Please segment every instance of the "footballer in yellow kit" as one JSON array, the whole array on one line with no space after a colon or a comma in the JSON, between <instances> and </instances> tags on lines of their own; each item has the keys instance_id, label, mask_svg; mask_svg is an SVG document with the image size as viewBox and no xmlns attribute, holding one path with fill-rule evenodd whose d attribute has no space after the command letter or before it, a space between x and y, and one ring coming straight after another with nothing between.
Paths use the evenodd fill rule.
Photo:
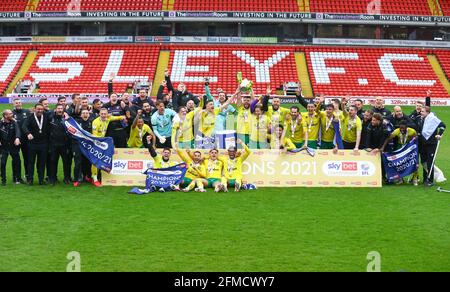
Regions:
<instances>
[{"instance_id":1,"label":"footballer in yellow kit","mask_svg":"<svg viewBox=\"0 0 450 292\"><path fill-rule=\"evenodd\" d=\"M303 121L302 115L300 114L300 110L297 106L293 106L290 111L290 115L287 116L285 123L284 128L286 132L286 138L289 138L296 148L301 149L304 145L304 141L306 129L305 124Z\"/></svg>"},{"instance_id":2,"label":"footballer in yellow kit","mask_svg":"<svg viewBox=\"0 0 450 292\"><path fill-rule=\"evenodd\" d=\"M188 192L194 189L198 192L205 192L204 184L207 184L206 177L206 168L204 162L203 164L202 156L201 152L197 151L193 152L193 153L188 150L183 150L176 148L177 152L180 157L187 165L187 171L184 180L182 184L183 192Z\"/></svg>"},{"instance_id":3,"label":"footballer in yellow kit","mask_svg":"<svg viewBox=\"0 0 450 292\"><path fill-rule=\"evenodd\" d=\"M310 103L307 107L307 113L303 113L302 116L303 122L306 128L305 139L305 144L307 139L307 146L310 148L316 149L318 148L318 144L319 132L321 126L320 122L320 118L319 114L316 113L316 105L312 103Z\"/></svg>"},{"instance_id":4,"label":"footballer in yellow kit","mask_svg":"<svg viewBox=\"0 0 450 292\"><path fill-rule=\"evenodd\" d=\"M100 138L104 138L106 135L107 130L110 123L110 122L119 121L126 119L126 117L124 116L110 116L107 109L101 109L100 112L100 116L93 121L92 126L92 132L93 136ZM100 182L98 180L98 168L93 165L92 166L91 168L93 181L94 186L98 187L102 186Z\"/></svg>"},{"instance_id":5,"label":"footballer in yellow kit","mask_svg":"<svg viewBox=\"0 0 450 292\"><path fill-rule=\"evenodd\" d=\"M225 188L225 193L227 190L226 186L234 187L236 192L239 192L241 188L243 176L242 171L242 167L243 163L248 157L251 153L249 148L245 144L242 140L238 139L237 142L239 145L243 147L243 153L238 153L236 148L233 147L228 150L228 156L222 156L218 159L223 162L224 168L224 176L222 180L222 183Z\"/></svg>"}]
</instances>

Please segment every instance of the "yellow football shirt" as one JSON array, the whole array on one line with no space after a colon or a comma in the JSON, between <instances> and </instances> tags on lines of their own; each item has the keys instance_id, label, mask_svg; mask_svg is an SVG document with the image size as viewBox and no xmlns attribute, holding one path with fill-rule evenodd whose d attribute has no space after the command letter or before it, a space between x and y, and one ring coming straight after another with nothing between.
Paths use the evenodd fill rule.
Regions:
<instances>
[{"instance_id":1,"label":"yellow football shirt","mask_svg":"<svg viewBox=\"0 0 450 292\"><path fill-rule=\"evenodd\" d=\"M321 113L320 111L321 132L321 140L329 143L334 142L335 134L335 133L333 122L334 117L335 119L335 114L333 114L333 116L330 120L327 116L326 112L322 111ZM342 115L338 116L338 120L342 120Z\"/></svg>"},{"instance_id":2,"label":"yellow football shirt","mask_svg":"<svg viewBox=\"0 0 450 292\"><path fill-rule=\"evenodd\" d=\"M142 138L147 134L151 134L155 137L152 130L151 129L148 125L144 124L142 128L143 129L140 129L136 126L135 128L131 128L130 132L130 136L128 142L128 147L131 148L141 148L143 145Z\"/></svg>"},{"instance_id":3,"label":"yellow football shirt","mask_svg":"<svg viewBox=\"0 0 450 292\"><path fill-rule=\"evenodd\" d=\"M306 129L306 124L302 121L294 121L290 119L287 119L285 123L286 137L290 139L293 143L297 143L298 144L303 143Z\"/></svg>"},{"instance_id":4,"label":"yellow football shirt","mask_svg":"<svg viewBox=\"0 0 450 292\"><path fill-rule=\"evenodd\" d=\"M352 120L348 114L342 119L343 140L349 143L355 143L357 139L357 132L363 131L362 130L362 123L360 118L356 116L356 118Z\"/></svg>"},{"instance_id":5,"label":"yellow football shirt","mask_svg":"<svg viewBox=\"0 0 450 292\"><path fill-rule=\"evenodd\" d=\"M96 137L102 138L106 136L106 133L110 122L119 121L123 120L123 116L111 116L106 119L106 121L102 121L100 117L96 118L93 122L92 127L92 134Z\"/></svg>"},{"instance_id":6,"label":"yellow football shirt","mask_svg":"<svg viewBox=\"0 0 450 292\"><path fill-rule=\"evenodd\" d=\"M262 115L258 118L256 115L252 114L250 123L251 129L250 136L250 140L256 142L267 142L268 135L268 131L270 126L270 122L268 117L266 116L268 115Z\"/></svg>"},{"instance_id":7,"label":"yellow football shirt","mask_svg":"<svg viewBox=\"0 0 450 292\"><path fill-rule=\"evenodd\" d=\"M269 108L267 112L266 111L266 115L271 123L274 125L279 124L284 124L286 117L290 112L290 110L286 108L281 107L276 111L274 111L272 106L269 106Z\"/></svg>"},{"instance_id":8,"label":"yellow football shirt","mask_svg":"<svg viewBox=\"0 0 450 292\"><path fill-rule=\"evenodd\" d=\"M303 113L302 115L304 124L306 128L306 131L308 131L308 140L311 141L317 141L319 137L320 121L320 116L316 113L312 116L309 115L309 113Z\"/></svg>"},{"instance_id":9,"label":"yellow football shirt","mask_svg":"<svg viewBox=\"0 0 450 292\"><path fill-rule=\"evenodd\" d=\"M245 109L243 105L241 105L237 110L237 133L243 135L248 135L250 134L251 126L251 108Z\"/></svg>"},{"instance_id":10,"label":"yellow football shirt","mask_svg":"<svg viewBox=\"0 0 450 292\"><path fill-rule=\"evenodd\" d=\"M410 142L413 138L417 136L417 131L411 128L407 128L407 132L406 135L403 135L400 130L399 128L395 130L394 130L391 135L391 138L398 138L398 141L399 145L405 145Z\"/></svg>"},{"instance_id":11,"label":"yellow football shirt","mask_svg":"<svg viewBox=\"0 0 450 292\"><path fill-rule=\"evenodd\" d=\"M228 157L223 156L219 158L222 162L224 166L224 173L225 177L229 180L241 179L243 178L242 169L243 162L246 160L251 153L249 148L244 144L244 152L241 156L237 157L233 160L232 160Z\"/></svg>"},{"instance_id":12,"label":"yellow football shirt","mask_svg":"<svg viewBox=\"0 0 450 292\"><path fill-rule=\"evenodd\" d=\"M173 124L172 133L173 140L178 134L178 142L189 142L193 140L194 139L193 130L193 120L195 112L191 110L186 116L184 121L178 121Z\"/></svg>"},{"instance_id":13,"label":"yellow football shirt","mask_svg":"<svg viewBox=\"0 0 450 292\"><path fill-rule=\"evenodd\" d=\"M222 178L222 174L223 168L224 167L223 162L219 160L213 161L210 159L206 159L204 162L204 164L206 168L206 178L209 179L220 179Z\"/></svg>"},{"instance_id":14,"label":"yellow football shirt","mask_svg":"<svg viewBox=\"0 0 450 292\"><path fill-rule=\"evenodd\" d=\"M188 154L188 153L179 149L178 148L177 152L180 157L188 166L188 168L185 177L191 180L194 180L200 178L206 178L206 168L204 163L202 163L196 164L193 160Z\"/></svg>"}]
</instances>

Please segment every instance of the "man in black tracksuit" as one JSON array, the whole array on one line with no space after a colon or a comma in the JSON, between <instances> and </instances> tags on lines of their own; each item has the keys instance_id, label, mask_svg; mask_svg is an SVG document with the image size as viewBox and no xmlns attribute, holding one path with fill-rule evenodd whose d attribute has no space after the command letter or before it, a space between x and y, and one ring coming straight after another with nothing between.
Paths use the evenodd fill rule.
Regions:
<instances>
[{"instance_id":1,"label":"man in black tracksuit","mask_svg":"<svg viewBox=\"0 0 450 292\"><path fill-rule=\"evenodd\" d=\"M421 115L422 119L420 120L418 125L419 147L420 156L423 167L423 172L424 184L429 187L433 186L434 176L434 167L433 162L437 147L438 142L441 138L446 128L446 126L442 121L438 126L432 135L427 139L423 136L423 132L426 121L429 116L431 111L429 106L424 106L421 111Z\"/></svg>"},{"instance_id":2,"label":"man in black tracksuit","mask_svg":"<svg viewBox=\"0 0 450 292\"><path fill-rule=\"evenodd\" d=\"M48 147L49 127L50 129L48 116L44 114L44 108L41 104L37 104L34 111L25 122L22 130L27 138L29 145L29 159L28 170L29 176L26 178L29 185L33 185L35 166L37 162L37 168L39 183L40 185L44 185L44 177L48 151Z\"/></svg>"},{"instance_id":3,"label":"man in black tracksuit","mask_svg":"<svg viewBox=\"0 0 450 292\"><path fill-rule=\"evenodd\" d=\"M21 165L19 151L21 132L18 123L14 120L14 116L12 110L5 110L3 113L3 118L0 123L0 145L1 165L0 169L2 185L5 186L6 184L6 169L7 159L10 154L12 158L13 172L13 183L20 183Z\"/></svg>"},{"instance_id":4,"label":"man in black tracksuit","mask_svg":"<svg viewBox=\"0 0 450 292\"><path fill-rule=\"evenodd\" d=\"M54 112L50 115L49 122L50 127L49 148L50 161L49 174L49 184L55 185L57 181L57 177L58 163L61 156L61 158L63 163L64 181L65 184L69 184L71 179L70 178L70 143L69 137L66 131L64 124L64 107L61 105L57 105Z\"/></svg>"},{"instance_id":5,"label":"man in black tracksuit","mask_svg":"<svg viewBox=\"0 0 450 292\"><path fill-rule=\"evenodd\" d=\"M13 102L14 108L12 112L13 112L15 121L17 122L20 129L22 130L24 124L26 120L30 115L31 114L29 110L27 109L23 109L22 101L19 99L15 99ZM28 154L28 140L23 131L21 131L22 135L20 138L20 149L22 153L24 170L25 172L25 176L27 177L29 176L28 171L28 161L29 163ZM23 183L21 171L20 171L18 179L18 182ZM20 155L19 158L20 160Z\"/></svg>"},{"instance_id":6,"label":"man in black tracksuit","mask_svg":"<svg viewBox=\"0 0 450 292\"><path fill-rule=\"evenodd\" d=\"M74 187L78 187L80 183L84 180L90 183L92 182L91 173L91 164L87 158L81 153L80 147L78 141L72 138L72 147L75 165L74 170ZM90 111L86 110L82 110L80 118L76 120L83 130L87 131L88 133L92 133L92 123L95 117L91 117Z\"/></svg>"}]
</instances>

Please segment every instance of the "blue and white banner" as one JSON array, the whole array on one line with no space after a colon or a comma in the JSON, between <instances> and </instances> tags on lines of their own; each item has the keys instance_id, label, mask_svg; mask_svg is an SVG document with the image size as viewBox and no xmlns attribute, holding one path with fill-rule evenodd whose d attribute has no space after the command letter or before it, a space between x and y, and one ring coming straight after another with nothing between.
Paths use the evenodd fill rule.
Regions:
<instances>
[{"instance_id":1,"label":"blue and white banner","mask_svg":"<svg viewBox=\"0 0 450 292\"><path fill-rule=\"evenodd\" d=\"M99 169L108 173L110 173L112 169L112 163L114 152L114 146L112 137L99 138L94 136L81 128L79 124L72 118L65 121L65 126L67 131L74 139L78 141L81 153L94 165Z\"/></svg>"},{"instance_id":2,"label":"blue and white banner","mask_svg":"<svg viewBox=\"0 0 450 292\"><path fill-rule=\"evenodd\" d=\"M341 128L340 122L333 122L333 125L335 132L334 144L338 146L338 149L344 149L343 141L342 137Z\"/></svg>"},{"instance_id":3,"label":"blue and white banner","mask_svg":"<svg viewBox=\"0 0 450 292\"><path fill-rule=\"evenodd\" d=\"M390 153L383 153L382 158L388 181L394 181L410 175L417 171L419 167L419 157L417 141L415 137L413 140L400 149L394 152Z\"/></svg>"},{"instance_id":4,"label":"blue and white banner","mask_svg":"<svg viewBox=\"0 0 450 292\"><path fill-rule=\"evenodd\" d=\"M151 190L149 189L156 188L158 189L163 188L166 190L170 190L170 187L175 185L176 186L182 183L186 173L187 169L186 164L183 163L169 168L159 169L149 169L143 174L147 175L146 182L146 189Z\"/></svg>"}]
</instances>

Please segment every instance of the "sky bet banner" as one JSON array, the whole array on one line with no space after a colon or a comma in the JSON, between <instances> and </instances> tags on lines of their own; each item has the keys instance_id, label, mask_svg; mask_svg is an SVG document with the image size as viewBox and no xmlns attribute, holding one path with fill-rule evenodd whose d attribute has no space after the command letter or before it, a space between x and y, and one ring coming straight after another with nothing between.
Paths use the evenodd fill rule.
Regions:
<instances>
[{"instance_id":1,"label":"sky bet banner","mask_svg":"<svg viewBox=\"0 0 450 292\"><path fill-rule=\"evenodd\" d=\"M419 156L417 142L415 137L413 140L402 148L394 152L390 153L383 153L383 161L385 168L388 180L393 181L410 175L417 171L419 167L419 162L418 158Z\"/></svg>"},{"instance_id":2,"label":"sky bet banner","mask_svg":"<svg viewBox=\"0 0 450 292\"><path fill-rule=\"evenodd\" d=\"M87 132L80 127L73 118L69 118L69 119L65 121L65 126L67 130L75 140L77 140L79 144L80 150L85 157L94 165L98 168L108 173L112 171L112 160L114 152L114 148L113 139L109 137L105 138L98 138Z\"/></svg>"},{"instance_id":3,"label":"sky bet banner","mask_svg":"<svg viewBox=\"0 0 450 292\"><path fill-rule=\"evenodd\" d=\"M305 151L298 153L287 153L274 150L254 150L243 165L244 183L250 183L260 187L381 187L381 156L361 151L357 154L352 151L341 150L335 155L332 151L316 150L314 158ZM147 149L116 149L112 172L103 176L103 184L111 186L134 186L144 187L146 183L146 176L144 172L148 169L153 167L153 161ZM174 151L170 160L179 163L183 162ZM202 150L203 155L207 155L207 150ZM221 151L220 155L225 155L226 151ZM160 150L156 150L160 156Z\"/></svg>"}]
</instances>

